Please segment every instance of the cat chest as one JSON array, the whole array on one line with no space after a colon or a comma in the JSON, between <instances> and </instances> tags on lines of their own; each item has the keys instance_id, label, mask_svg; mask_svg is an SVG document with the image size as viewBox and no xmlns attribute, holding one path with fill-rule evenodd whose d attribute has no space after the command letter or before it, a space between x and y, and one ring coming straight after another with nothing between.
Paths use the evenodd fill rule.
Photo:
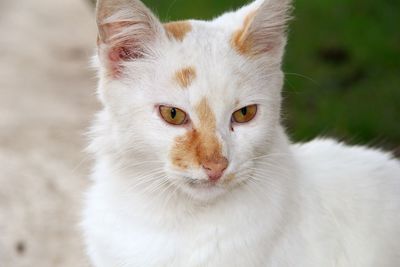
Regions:
<instances>
[{"instance_id":1,"label":"cat chest","mask_svg":"<svg viewBox=\"0 0 400 267\"><path fill-rule=\"evenodd\" d=\"M119 248L119 255L123 251L125 255L120 258L130 259L131 266L217 266L221 267L226 266L262 266L257 263L262 262L262 258L266 256L265 245L261 233L240 231L227 226L223 227L210 224L199 227L193 226L184 226L180 229L169 230L161 229L154 229L143 227L139 227L134 231L130 231L129 235L120 233L121 238L125 239L116 244ZM128 248L125 244L130 244Z\"/></svg>"}]
</instances>

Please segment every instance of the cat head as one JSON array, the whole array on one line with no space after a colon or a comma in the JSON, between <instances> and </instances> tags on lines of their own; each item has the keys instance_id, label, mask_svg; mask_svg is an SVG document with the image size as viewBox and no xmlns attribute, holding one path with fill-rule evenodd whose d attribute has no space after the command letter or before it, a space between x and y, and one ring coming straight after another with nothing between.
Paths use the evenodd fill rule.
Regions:
<instances>
[{"instance_id":1,"label":"cat head","mask_svg":"<svg viewBox=\"0 0 400 267\"><path fill-rule=\"evenodd\" d=\"M230 12L210 21L187 20L162 24L144 4L137 0L99 0L97 8L98 40L98 57L100 64L99 96L105 108L103 116L107 117L109 144L119 159L143 175L140 179L149 179L148 183L165 183L196 199L209 200L228 192L250 178L255 159L266 154L274 142L280 123L280 107L283 78L281 62L286 40L286 27L290 5L290 0L258 0L234 12Z\"/></svg>"}]
</instances>

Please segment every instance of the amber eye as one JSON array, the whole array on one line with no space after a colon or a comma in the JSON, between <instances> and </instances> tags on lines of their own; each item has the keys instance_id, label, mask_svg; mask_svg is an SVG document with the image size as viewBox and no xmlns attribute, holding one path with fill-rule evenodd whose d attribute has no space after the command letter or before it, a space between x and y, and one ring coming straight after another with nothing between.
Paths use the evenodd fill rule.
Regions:
<instances>
[{"instance_id":1,"label":"amber eye","mask_svg":"<svg viewBox=\"0 0 400 267\"><path fill-rule=\"evenodd\" d=\"M163 119L167 122L174 125L183 125L185 122L186 124L186 117L187 117L185 112L179 109L174 107L164 106L160 106L159 109L160 114Z\"/></svg>"},{"instance_id":2,"label":"amber eye","mask_svg":"<svg viewBox=\"0 0 400 267\"><path fill-rule=\"evenodd\" d=\"M257 105L250 105L240 109L233 113L232 118L234 122L239 123L245 123L251 121L255 116L257 112Z\"/></svg>"}]
</instances>

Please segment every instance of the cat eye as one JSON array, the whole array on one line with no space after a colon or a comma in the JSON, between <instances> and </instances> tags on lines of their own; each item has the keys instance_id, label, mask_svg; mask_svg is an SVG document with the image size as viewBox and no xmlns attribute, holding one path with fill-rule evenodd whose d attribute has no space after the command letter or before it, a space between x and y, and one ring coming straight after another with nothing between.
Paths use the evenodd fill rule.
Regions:
<instances>
[{"instance_id":1,"label":"cat eye","mask_svg":"<svg viewBox=\"0 0 400 267\"><path fill-rule=\"evenodd\" d=\"M234 112L232 116L232 120L237 123L246 123L252 120L255 116L257 112L257 105L253 104L255 105L250 105L242 108Z\"/></svg>"},{"instance_id":2,"label":"cat eye","mask_svg":"<svg viewBox=\"0 0 400 267\"><path fill-rule=\"evenodd\" d=\"M174 125L182 125L186 123L187 121L187 116L185 112L175 107L164 106L160 106L159 109L160 114L163 119L168 123Z\"/></svg>"}]
</instances>

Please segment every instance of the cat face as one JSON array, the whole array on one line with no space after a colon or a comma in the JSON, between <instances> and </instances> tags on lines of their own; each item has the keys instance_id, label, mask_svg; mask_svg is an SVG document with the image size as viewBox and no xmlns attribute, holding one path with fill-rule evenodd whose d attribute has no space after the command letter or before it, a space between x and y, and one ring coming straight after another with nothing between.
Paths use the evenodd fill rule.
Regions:
<instances>
[{"instance_id":1,"label":"cat face","mask_svg":"<svg viewBox=\"0 0 400 267\"><path fill-rule=\"evenodd\" d=\"M98 50L101 63L99 93L108 115L112 138L111 142L119 157L150 177L151 172L165 183L196 199L209 200L228 192L247 181L253 170L254 159L267 153L279 125L280 101L280 92L282 85L281 59L285 42L285 27L289 2L276 0L266 1L257 1L235 12L229 13L209 22L191 20L161 24L141 2L136 0L110 1L105 0L98 3L97 17L99 28Z\"/></svg>"}]
</instances>

